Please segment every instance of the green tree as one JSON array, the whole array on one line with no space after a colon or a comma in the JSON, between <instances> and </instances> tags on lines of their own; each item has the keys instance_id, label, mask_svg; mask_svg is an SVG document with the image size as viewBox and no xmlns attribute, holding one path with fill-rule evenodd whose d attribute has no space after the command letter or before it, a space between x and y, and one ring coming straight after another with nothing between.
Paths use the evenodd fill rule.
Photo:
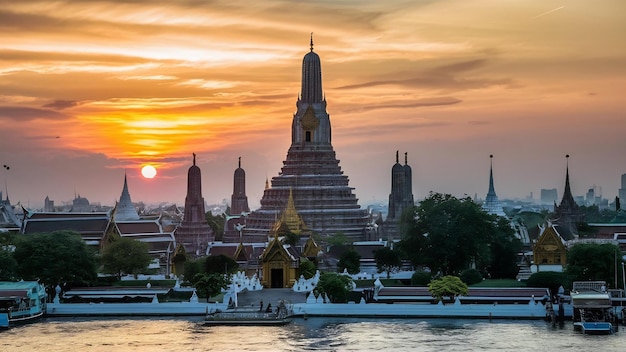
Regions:
<instances>
[{"instance_id":1,"label":"green tree","mask_svg":"<svg viewBox=\"0 0 626 352\"><path fill-rule=\"evenodd\" d=\"M18 266L16 261L13 256L13 254L9 251L0 249L0 281L12 281L17 279Z\"/></svg>"},{"instance_id":2,"label":"green tree","mask_svg":"<svg viewBox=\"0 0 626 352\"><path fill-rule=\"evenodd\" d=\"M300 235L290 231L286 233L284 239L283 238L283 243L288 244L292 246L296 246L300 240Z\"/></svg>"},{"instance_id":3,"label":"green tree","mask_svg":"<svg viewBox=\"0 0 626 352\"><path fill-rule=\"evenodd\" d=\"M101 263L103 267L103 272L116 275L120 280L123 274L135 275L145 270L152 260L152 258L149 253L149 249L148 244L137 240L125 237L117 237L103 249L101 256Z\"/></svg>"},{"instance_id":4,"label":"green tree","mask_svg":"<svg viewBox=\"0 0 626 352\"><path fill-rule=\"evenodd\" d=\"M571 287L572 283L567 274L562 272L544 271L546 272L537 272L531 275L526 281L526 286L528 287L545 288L549 289L552 295L556 294L560 286L562 286L565 288Z\"/></svg>"},{"instance_id":5,"label":"green tree","mask_svg":"<svg viewBox=\"0 0 626 352\"><path fill-rule=\"evenodd\" d=\"M575 281L598 280L606 281L608 287L615 287L615 280L616 268L621 269L621 254L618 246L608 243L603 244L585 243L580 243L572 246L567 253L567 263L565 272ZM618 277L621 277L618 272Z\"/></svg>"},{"instance_id":6,"label":"green tree","mask_svg":"<svg viewBox=\"0 0 626 352\"><path fill-rule=\"evenodd\" d=\"M205 212L205 218L209 226L210 226L217 241L221 241L223 238L226 219L226 214L213 215L211 211ZM228 213L231 211L229 207L226 212Z\"/></svg>"},{"instance_id":7,"label":"green tree","mask_svg":"<svg viewBox=\"0 0 626 352\"><path fill-rule=\"evenodd\" d=\"M415 211L413 218L414 224L410 226L404 225L408 229L401 243L401 247L405 253L415 253L410 258L414 266L425 265L435 273L446 275L456 274L473 265L480 270L484 270L491 262L493 256L490 246L496 240L497 226L497 217L487 213L469 197L458 199L448 194L430 193L428 197L422 201Z\"/></svg>"},{"instance_id":8,"label":"green tree","mask_svg":"<svg viewBox=\"0 0 626 352\"><path fill-rule=\"evenodd\" d=\"M506 218L498 217L495 226L494 236L490 243L491 257L492 259L486 269L491 279L515 279L519 270L517 263L517 254L521 251L522 245L521 241L516 237L514 231L511 227L510 223Z\"/></svg>"},{"instance_id":9,"label":"green tree","mask_svg":"<svg viewBox=\"0 0 626 352\"><path fill-rule=\"evenodd\" d=\"M207 304L209 302L209 298L217 295L221 293L222 289L226 289L230 282L230 280L227 275L216 273L196 273L193 279L194 285L193 285L200 294L206 297Z\"/></svg>"},{"instance_id":10,"label":"green tree","mask_svg":"<svg viewBox=\"0 0 626 352\"><path fill-rule=\"evenodd\" d=\"M473 285L483 281L483 276L478 270L471 268L465 270L461 272L460 277L461 280L468 285Z\"/></svg>"},{"instance_id":11,"label":"green tree","mask_svg":"<svg viewBox=\"0 0 626 352\"><path fill-rule=\"evenodd\" d=\"M420 267L425 261L425 256L423 255L423 251L426 247L427 239L425 235L424 228L416 221L418 209L417 207L412 207L404 210L399 221L399 231L402 239L398 244L398 249L401 253L401 257L408 259L414 267Z\"/></svg>"},{"instance_id":12,"label":"green tree","mask_svg":"<svg viewBox=\"0 0 626 352\"><path fill-rule=\"evenodd\" d=\"M452 276L448 275L432 281L428 285L428 289L432 296L439 301L443 301L443 297L449 297L453 298L459 295L467 295L468 291L468 286L460 278L456 276Z\"/></svg>"},{"instance_id":13,"label":"green tree","mask_svg":"<svg viewBox=\"0 0 626 352\"><path fill-rule=\"evenodd\" d=\"M431 282L432 278L432 276L430 272L424 271L415 271L411 277L411 285L414 286L426 286Z\"/></svg>"},{"instance_id":14,"label":"green tree","mask_svg":"<svg viewBox=\"0 0 626 352\"><path fill-rule=\"evenodd\" d=\"M193 287L194 283L194 279L198 273L205 273L205 267L206 257L204 257L194 260L188 260L184 262L184 272L183 276L184 280L191 284Z\"/></svg>"},{"instance_id":15,"label":"green tree","mask_svg":"<svg viewBox=\"0 0 626 352\"><path fill-rule=\"evenodd\" d=\"M359 273L360 269L360 262L361 256L356 250L352 249L348 249L341 254L339 261L337 265L337 269L340 273L347 269L347 272L351 274L355 274Z\"/></svg>"},{"instance_id":16,"label":"green tree","mask_svg":"<svg viewBox=\"0 0 626 352\"><path fill-rule=\"evenodd\" d=\"M227 256L221 254L219 255L206 257L204 268L204 272L211 274L212 273L218 273L225 274L232 273L237 270L238 266L237 262L233 259Z\"/></svg>"},{"instance_id":17,"label":"green tree","mask_svg":"<svg viewBox=\"0 0 626 352\"><path fill-rule=\"evenodd\" d=\"M347 236L342 232L339 232L335 234L327 237L326 241L329 245L334 247L337 246L343 246L349 244L350 244L350 242Z\"/></svg>"},{"instance_id":18,"label":"green tree","mask_svg":"<svg viewBox=\"0 0 626 352\"><path fill-rule=\"evenodd\" d=\"M96 257L94 251L88 248L79 234L71 231L55 231L57 232L25 235L18 240L13 255L18 265L18 275L25 280L38 280L47 285L54 285L64 282L72 284L86 285L94 281L97 277Z\"/></svg>"},{"instance_id":19,"label":"green tree","mask_svg":"<svg viewBox=\"0 0 626 352\"><path fill-rule=\"evenodd\" d=\"M302 275L305 279L309 279L313 277L315 274L317 269L315 263L314 263L306 258L301 258L300 263L298 270L300 275Z\"/></svg>"},{"instance_id":20,"label":"green tree","mask_svg":"<svg viewBox=\"0 0 626 352\"><path fill-rule=\"evenodd\" d=\"M319 281L313 292L316 296L323 295L327 295L332 303L347 303L348 294L353 288L354 283L350 277L336 273L326 272L321 274Z\"/></svg>"},{"instance_id":21,"label":"green tree","mask_svg":"<svg viewBox=\"0 0 626 352\"><path fill-rule=\"evenodd\" d=\"M391 272L395 272L399 270L402 264L400 256L398 252L388 247L384 247L377 250L374 253L375 260L378 272L386 272L387 278L389 278Z\"/></svg>"}]
</instances>

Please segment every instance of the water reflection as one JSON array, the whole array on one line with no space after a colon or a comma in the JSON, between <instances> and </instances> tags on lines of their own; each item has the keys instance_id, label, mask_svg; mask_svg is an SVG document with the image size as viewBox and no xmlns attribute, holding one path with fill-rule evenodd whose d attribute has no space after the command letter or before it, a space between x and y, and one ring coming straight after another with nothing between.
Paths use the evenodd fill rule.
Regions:
<instances>
[{"instance_id":1,"label":"water reflection","mask_svg":"<svg viewBox=\"0 0 626 352\"><path fill-rule=\"evenodd\" d=\"M570 321L561 326L541 321L497 321L454 319L378 319L322 318L296 319L291 325L279 327L263 327L203 326L198 318L131 318L125 319L103 318L81 318L77 319L48 319L38 323L13 328L0 333L0 351L25 351L42 350L55 352L66 351L129 351L133 352L174 351L388 351L405 351L551 351L600 349L604 352L622 351L626 340L626 329L612 336L584 336L572 330Z\"/></svg>"}]
</instances>

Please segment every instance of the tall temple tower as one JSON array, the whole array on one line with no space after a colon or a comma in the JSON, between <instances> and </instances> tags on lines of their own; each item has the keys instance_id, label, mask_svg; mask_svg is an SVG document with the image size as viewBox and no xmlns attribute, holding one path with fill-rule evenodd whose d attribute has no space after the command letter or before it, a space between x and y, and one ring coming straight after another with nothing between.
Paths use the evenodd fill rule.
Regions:
<instances>
[{"instance_id":1,"label":"tall temple tower","mask_svg":"<svg viewBox=\"0 0 626 352\"><path fill-rule=\"evenodd\" d=\"M233 191L231 198L230 211L226 219L223 242L239 242L242 240L240 236L246 224L246 216L250 213L245 187L245 170L241 166L241 157L238 158L238 168L235 170L233 180L234 180Z\"/></svg>"},{"instance_id":2,"label":"tall temple tower","mask_svg":"<svg viewBox=\"0 0 626 352\"><path fill-rule=\"evenodd\" d=\"M384 224L384 233L388 239L393 238L399 239L398 234L398 223L404 211L414 206L414 197L412 191L412 168L408 165L407 154L405 152L404 165L401 165L399 161L399 152L396 150L396 161L391 170L391 192L389 196L388 213L387 218Z\"/></svg>"},{"instance_id":3,"label":"tall temple tower","mask_svg":"<svg viewBox=\"0 0 626 352\"><path fill-rule=\"evenodd\" d=\"M569 155L566 155L566 174L565 187L563 197L559 205L554 204L554 220L553 222L561 227L559 231L563 236L567 240L571 239L578 234L578 225L584 221L584 213L581 212L571 193L569 175L569 162L568 164Z\"/></svg>"},{"instance_id":4,"label":"tall temple tower","mask_svg":"<svg viewBox=\"0 0 626 352\"><path fill-rule=\"evenodd\" d=\"M351 187L347 176L343 174L331 143L331 127L329 115L326 110L326 102L322 89L321 65L319 56L313 51L313 42L311 38L310 51L304 57L302 67L302 83L300 96L297 102L297 111L293 117L292 123L291 144L279 175L272 178L271 187L266 188L260 202L262 207L248 216L245 232L248 241L266 241L273 224L287 206L290 192L292 192L295 207L309 228L324 237L342 233L351 240L356 241L364 239L368 218L367 210L361 209Z\"/></svg>"},{"instance_id":5,"label":"tall temple tower","mask_svg":"<svg viewBox=\"0 0 626 352\"><path fill-rule=\"evenodd\" d=\"M234 173L234 180L233 193L231 197L231 201L230 212L233 215L237 215L250 212L245 186L245 171L241 167L241 157L239 157L238 162L238 167Z\"/></svg>"},{"instance_id":6,"label":"tall temple tower","mask_svg":"<svg viewBox=\"0 0 626 352\"><path fill-rule=\"evenodd\" d=\"M488 213L504 217L506 217L506 215L495 191L493 176L493 155L490 155L490 166L489 187L487 195L485 201L481 207Z\"/></svg>"},{"instance_id":7,"label":"tall temple tower","mask_svg":"<svg viewBox=\"0 0 626 352\"><path fill-rule=\"evenodd\" d=\"M188 173L187 195L185 201L184 216L183 220L175 231L175 237L177 244L182 244L187 254L193 257L197 257L205 255L209 242L213 242L215 238L211 228L208 224L205 217L205 203L202 196L201 183L201 173L200 169L196 164L196 156L194 152L193 157L193 165L189 168Z\"/></svg>"},{"instance_id":8,"label":"tall temple tower","mask_svg":"<svg viewBox=\"0 0 626 352\"><path fill-rule=\"evenodd\" d=\"M139 216L132 202L128 189L127 181L127 177L125 173L124 178L124 183L122 193L120 197L119 203L116 204L114 215L115 220L127 221L132 220L139 220Z\"/></svg>"}]
</instances>

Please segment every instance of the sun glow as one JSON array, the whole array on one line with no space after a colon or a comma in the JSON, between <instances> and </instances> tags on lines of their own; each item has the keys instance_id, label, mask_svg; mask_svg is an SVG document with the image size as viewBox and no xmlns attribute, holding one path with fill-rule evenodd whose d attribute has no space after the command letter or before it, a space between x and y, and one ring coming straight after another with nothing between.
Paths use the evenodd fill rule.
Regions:
<instances>
[{"instance_id":1,"label":"sun glow","mask_svg":"<svg viewBox=\"0 0 626 352\"><path fill-rule=\"evenodd\" d=\"M157 171L155 167L151 165L146 165L142 167L141 171L142 175L146 178L151 179L155 177L157 173Z\"/></svg>"}]
</instances>

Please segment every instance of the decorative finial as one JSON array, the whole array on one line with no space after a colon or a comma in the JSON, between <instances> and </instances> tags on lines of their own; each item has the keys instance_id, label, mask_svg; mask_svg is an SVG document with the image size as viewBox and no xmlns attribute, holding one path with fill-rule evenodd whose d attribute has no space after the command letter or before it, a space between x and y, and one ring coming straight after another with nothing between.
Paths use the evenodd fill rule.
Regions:
<instances>
[{"instance_id":1,"label":"decorative finial","mask_svg":"<svg viewBox=\"0 0 626 352\"><path fill-rule=\"evenodd\" d=\"M238 167L241 168L241 157L238 157Z\"/></svg>"},{"instance_id":2,"label":"decorative finial","mask_svg":"<svg viewBox=\"0 0 626 352\"><path fill-rule=\"evenodd\" d=\"M311 32L310 37L310 50L312 53L313 49L313 42L312 35L313 37L313 32Z\"/></svg>"},{"instance_id":3,"label":"decorative finial","mask_svg":"<svg viewBox=\"0 0 626 352\"><path fill-rule=\"evenodd\" d=\"M491 153L490 158L493 158L493 154L492 155Z\"/></svg>"},{"instance_id":4,"label":"decorative finial","mask_svg":"<svg viewBox=\"0 0 626 352\"><path fill-rule=\"evenodd\" d=\"M193 153L193 164L195 167L196 163L196 155L197 154Z\"/></svg>"}]
</instances>

